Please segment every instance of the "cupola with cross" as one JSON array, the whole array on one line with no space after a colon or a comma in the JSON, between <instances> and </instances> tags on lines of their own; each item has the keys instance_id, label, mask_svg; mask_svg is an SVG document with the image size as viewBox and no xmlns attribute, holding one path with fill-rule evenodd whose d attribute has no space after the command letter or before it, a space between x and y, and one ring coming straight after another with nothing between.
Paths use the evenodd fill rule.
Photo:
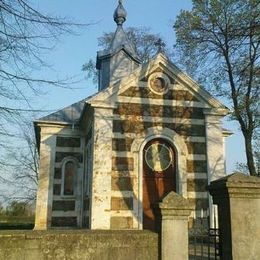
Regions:
<instances>
[{"instance_id":1,"label":"cupola with cross","mask_svg":"<svg viewBox=\"0 0 260 260\"><path fill-rule=\"evenodd\" d=\"M127 13L122 3L122 0L120 0L116 9L114 13L114 21L116 22L117 26L113 39L109 48L105 50L99 51L97 54L97 60L96 67L98 71L98 91L102 90L106 88L117 81L128 75L135 69L139 66L141 62L137 55L137 54L133 45L128 38L123 28L123 23L126 21Z\"/></svg>"}]
</instances>

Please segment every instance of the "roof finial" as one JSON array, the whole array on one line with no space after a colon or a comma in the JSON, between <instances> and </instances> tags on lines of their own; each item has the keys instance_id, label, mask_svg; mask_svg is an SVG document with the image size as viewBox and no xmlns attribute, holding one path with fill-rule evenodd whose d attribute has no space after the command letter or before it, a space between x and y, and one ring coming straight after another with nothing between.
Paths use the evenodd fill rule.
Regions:
<instances>
[{"instance_id":1,"label":"roof finial","mask_svg":"<svg viewBox=\"0 0 260 260\"><path fill-rule=\"evenodd\" d=\"M164 53L165 51L166 44L165 43L160 37L154 44L157 48L158 48L157 53Z\"/></svg>"},{"instance_id":2,"label":"roof finial","mask_svg":"<svg viewBox=\"0 0 260 260\"><path fill-rule=\"evenodd\" d=\"M118 26L123 24L124 23L126 19L127 13L123 6L122 1L123 0L119 0L118 2L118 6L115 11L114 14L114 20L117 24Z\"/></svg>"}]
</instances>

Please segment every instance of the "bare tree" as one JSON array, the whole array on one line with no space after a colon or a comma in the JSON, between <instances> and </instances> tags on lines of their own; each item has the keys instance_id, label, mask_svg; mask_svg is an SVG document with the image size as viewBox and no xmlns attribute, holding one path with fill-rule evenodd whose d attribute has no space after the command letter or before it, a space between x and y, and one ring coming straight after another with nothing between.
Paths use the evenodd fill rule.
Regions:
<instances>
[{"instance_id":1,"label":"bare tree","mask_svg":"<svg viewBox=\"0 0 260 260\"><path fill-rule=\"evenodd\" d=\"M41 57L45 53L52 49L60 36L65 33L72 33L81 25L72 22L67 19L59 17L54 17L43 13L37 9L33 3L27 0L1 0L0 5L0 95L0 135L10 136L9 130L5 127L12 118L14 122L21 112L33 109L31 105L31 98L42 93L46 85L51 85L61 87L67 87L67 80L57 80L45 78L38 78L33 76L35 71L41 70L48 65Z\"/></svg>"},{"instance_id":2,"label":"bare tree","mask_svg":"<svg viewBox=\"0 0 260 260\"><path fill-rule=\"evenodd\" d=\"M69 20L70 19L49 15L41 12L33 1L25 0L0 0L0 182L6 184L0 186L1 189L0 196L7 198L29 200L34 200L37 183L38 165L38 161L33 130L31 126L31 118L23 123L23 117L35 109L32 105L32 99L36 96L43 94L47 85L57 87L68 87L71 82L69 79L53 79L46 77L37 77L36 75L50 66L41 58L56 46L58 40L61 35L74 33L82 26L88 26L85 24L78 24Z\"/></svg>"},{"instance_id":3,"label":"bare tree","mask_svg":"<svg viewBox=\"0 0 260 260\"><path fill-rule=\"evenodd\" d=\"M37 148L36 141L34 134L34 130L31 121L30 123L28 119L24 121L20 120L20 135L16 139L16 145L8 149L2 162L0 183L2 183L5 190L1 189L2 190L1 194L2 198L6 201L18 201L31 202L35 201L38 182L39 161Z\"/></svg>"},{"instance_id":4,"label":"bare tree","mask_svg":"<svg viewBox=\"0 0 260 260\"><path fill-rule=\"evenodd\" d=\"M0 203L0 216L4 214L5 211L3 206L1 202Z\"/></svg>"},{"instance_id":5,"label":"bare tree","mask_svg":"<svg viewBox=\"0 0 260 260\"><path fill-rule=\"evenodd\" d=\"M232 102L233 109L232 118L238 121L244 138L247 161L247 166L251 175L257 175L254 160L254 153L253 149L254 135L258 139L257 132L260 125L259 117L260 75L260 0L194 0L192 11L182 11L178 17L174 27L176 31L177 39L176 47L187 70L200 78L203 85L215 90L221 96Z\"/></svg>"},{"instance_id":6,"label":"bare tree","mask_svg":"<svg viewBox=\"0 0 260 260\"><path fill-rule=\"evenodd\" d=\"M127 36L129 40L133 45L135 51L143 64L147 62L157 53L158 49L157 43L160 41L163 43L159 34L155 34L151 32L150 28L144 27L128 27L125 31ZM82 68L83 71L86 71L87 77L92 79L94 84L97 84L97 78L96 62L92 59L91 59L85 63ZM105 33L100 37L98 39L98 44L101 49L109 49L112 42L114 36L114 32L108 32L110 33ZM170 56L169 50L165 48L164 51Z\"/></svg>"}]
</instances>

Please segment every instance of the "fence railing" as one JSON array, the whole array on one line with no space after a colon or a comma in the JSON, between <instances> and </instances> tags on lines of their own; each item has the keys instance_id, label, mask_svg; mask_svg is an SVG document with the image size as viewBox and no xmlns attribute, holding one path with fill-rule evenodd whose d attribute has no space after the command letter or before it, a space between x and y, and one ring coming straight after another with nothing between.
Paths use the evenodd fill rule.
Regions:
<instances>
[{"instance_id":1,"label":"fence railing","mask_svg":"<svg viewBox=\"0 0 260 260\"><path fill-rule=\"evenodd\" d=\"M190 231L189 238L189 259L191 260L195 260L199 259L203 260L210 259L220 259L221 248L220 241L219 233L219 229L213 228L205 229L201 229L195 228Z\"/></svg>"}]
</instances>

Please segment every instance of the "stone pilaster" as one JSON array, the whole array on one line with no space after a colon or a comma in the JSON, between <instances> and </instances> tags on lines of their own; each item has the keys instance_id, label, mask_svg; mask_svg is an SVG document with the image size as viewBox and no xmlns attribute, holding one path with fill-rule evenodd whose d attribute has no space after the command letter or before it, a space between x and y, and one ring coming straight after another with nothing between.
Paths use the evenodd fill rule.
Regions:
<instances>
[{"instance_id":1,"label":"stone pilaster","mask_svg":"<svg viewBox=\"0 0 260 260\"><path fill-rule=\"evenodd\" d=\"M42 128L41 131L40 160L38 185L36 207L35 226L34 230L45 230L50 227L51 217L52 193L52 186L54 170L55 153L56 139L56 135L46 133L44 128Z\"/></svg>"},{"instance_id":2,"label":"stone pilaster","mask_svg":"<svg viewBox=\"0 0 260 260\"><path fill-rule=\"evenodd\" d=\"M225 176L225 163L223 151L224 146L223 139L222 126L221 121L222 115L214 114L214 111L208 110L210 111L204 110L205 118L206 137L207 153L207 167L208 183L214 180L221 178ZM209 208L210 226L214 228L214 211L212 203L212 199L209 195Z\"/></svg>"},{"instance_id":3,"label":"stone pilaster","mask_svg":"<svg viewBox=\"0 0 260 260\"><path fill-rule=\"evenodd\" d=\"M91 200L91 229L110 229L111 191L111 182L112 160L112 139L113 117L113 107L105 106L105 104L92 104L94 107L94 125L93 134L94 132L93 141L93 168Z\"/></svg>"},{"instance_id":4,"label":"stone pilaster","mask_svg":"<svg viewBox=\"0 0 260 260\"><path fill-rule=\"evenodd\" d=\"M161 233L161 252L162 260L177 260L181 259L183 260L188 259L188 218L191 212L192 208L189 204L187 199L186 199L174 192L170 192L163 200L159 205L160 210L161 209L162 224Z\"/></svg>"},{"instance_id":5,"label":"stone pilaster","mask_svg":"<svg viewBox=\"0 0 260 260\"><path fill-rule=\"evenodd\" d=\"M208 173L208 177L209 181L211 181L224 177L225 171L224 167L223 144L223 136L222 125L221 121L222 115L218 115L205 112L206 133L207 151Z\"/></svg>"},{"instance_id":6,"label":"stone pilaster","mask_svg":"<svg viewBox=\"0 0 260 260\"><path fill-rule=\"evenodd\" d=\"M260 259L260 223L259 219L260 213L260 178L258 177L249 176L239 173L237 173L212 182L209 188L210 193L213 197L213 202L218 205L219 222L219 226L221 234L222 256L222 260L235 259Z\"/></svg>"}]
</instances>

